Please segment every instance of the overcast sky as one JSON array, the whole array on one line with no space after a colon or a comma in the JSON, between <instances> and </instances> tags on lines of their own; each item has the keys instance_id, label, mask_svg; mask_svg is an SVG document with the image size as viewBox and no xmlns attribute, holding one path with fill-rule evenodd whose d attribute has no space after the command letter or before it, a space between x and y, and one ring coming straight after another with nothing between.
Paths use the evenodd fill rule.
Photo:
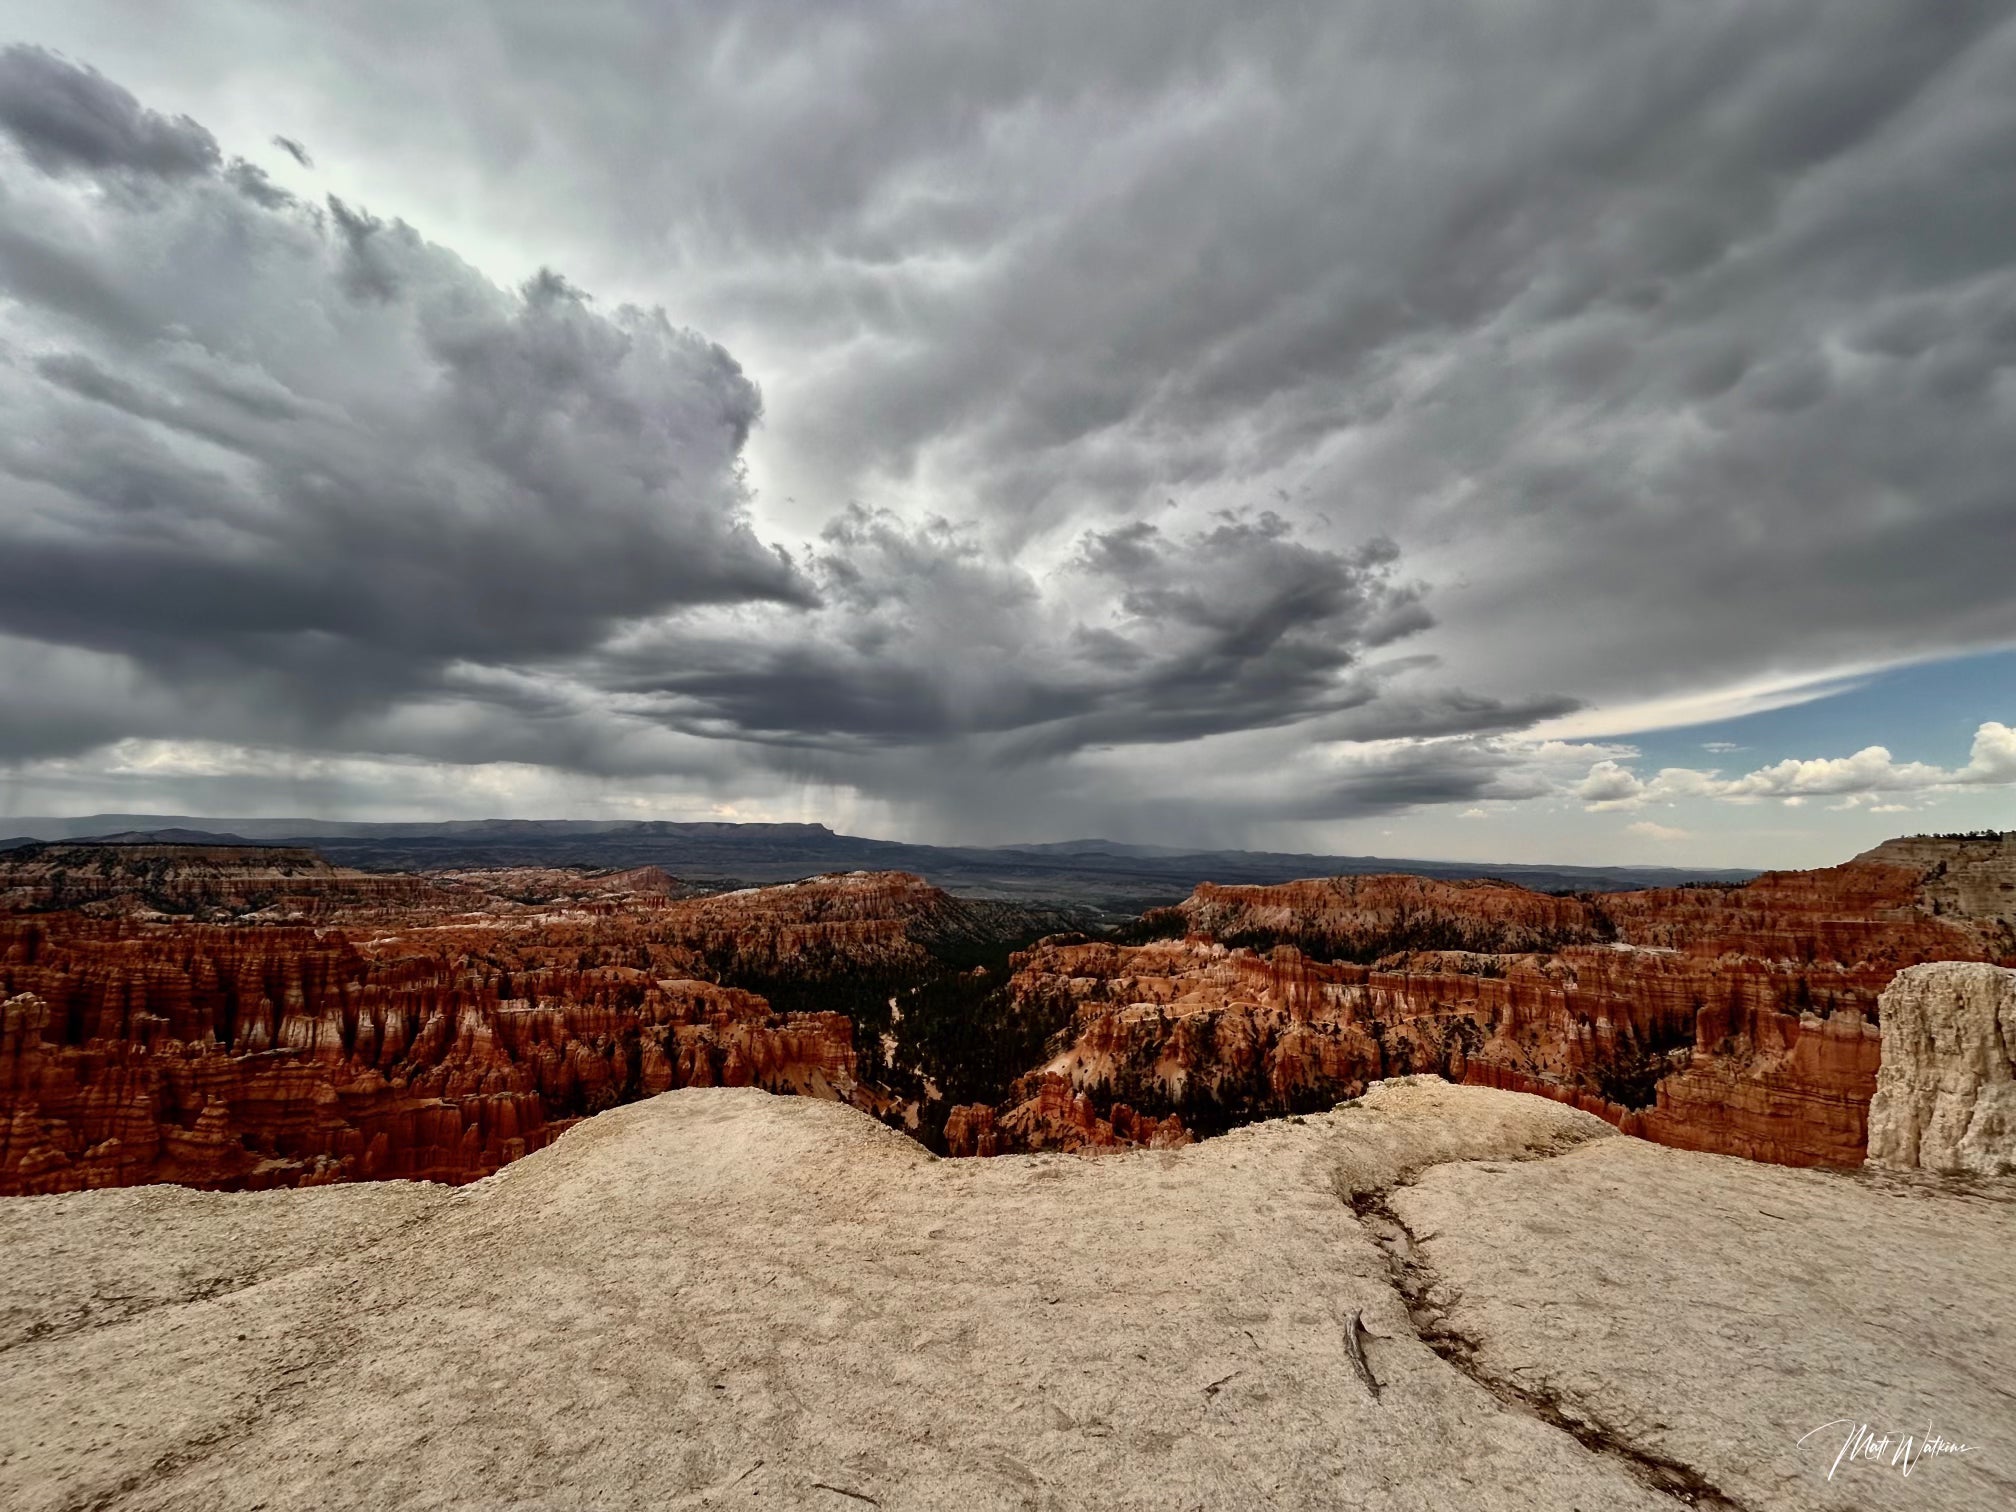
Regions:
<instances>
[{"instance_id":1,"label":"overcast sky","mask_svg":"<svg viewBox=\"0 0 2016 1512\"><path fill-rule=\"evenodd\" d=\"M1081 836L1508 860L1822 864L1893 833L2016 823L2016 8L1967 0L1559 0L1236 3L236 5L5 0L0 52L0 811L815 818L861 833L972 842Z\"/></svg>"}]
</instances>

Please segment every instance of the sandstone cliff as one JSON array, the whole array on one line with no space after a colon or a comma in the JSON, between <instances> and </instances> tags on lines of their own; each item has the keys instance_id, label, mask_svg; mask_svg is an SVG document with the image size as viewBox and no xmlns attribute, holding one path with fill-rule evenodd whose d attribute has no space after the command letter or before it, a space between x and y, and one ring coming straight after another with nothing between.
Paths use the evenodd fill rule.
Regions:
<instances>
[{"instance_id":1,"label":"sandstone cliff","mask_svg":"<svg viewBox=\"0 0 2016 1512\"><path fill-rule=\"evenodd\" d=\"M1382 1078L1418 1072L1549 1097L1666 1144L1793 1164L1859 1163L1882 1044L1877 997L1898 970L1923 960L2011 960L2010 843L1910 841L1823 872L1769 874L1748 885L1555 898L1499 883L1369 877L1199 891L1121 940L1059 934L1010 952L1067 917L953 898L908 873L852 873L701 897L652 867L618 874L527 868L398 877L353 873L262 847L75 847L93 866L16 854L19 913L0 919L0 1191L41 1191L167 1179L213 1186L264 1186L394 1175L467 1181L541 1146L571 1120L671 1086L754 1085L847 1100L954 1154L1180 1143L1262 1117L1319 1111ZM89 902L57 910L81 869Z\"/></svg>"},{"instance_id":2,"label":"sandstone cliff","mask_svg":"<svg viewBox=\"0 0 2016 1512\"><path fill-rule=\"evenodd\" d=\"M577 1118L674 1086L751 1085L840 1099L857 1092L850 1025L838 1014L776 1014L756 995L622 966L522 968L506 975L460 957L369 953L345 939L302 930L182 926L138 941L42 922L0 926L8 990L31 984L0 1006L0 1193L53 1191L164 1180L209 1187L263 1187L380 1177L470 1181L540 1147Z\"/></svg>"},{"instance_id":3,"label":"sandstone cliff","mask_svg":"<svg viewBox=\"0 0 2016 1512\"><path fill-rule=\"evenodd\" d=\"M1964 835L1940 837L1908 837L1888 841L1855 858L1858 863L1897 865L1917 874L1920 894L1935 915L2000 922L2004 954L2016 954L2016 846L2010 836Z\"/></svg>"},{"instance_id":4,"label":"sandstone cliff","mask_svg":"<svg viewBox=\"0 0 2016 1512\"><path fill-rule=\"evenodd\" d=\"M1909 968L1895 978L1882 997L1883 1060L1870 1110L1868 1155L1872 1164L1949 1173L2016 1174L2016 971L1976 964L1942 963Z\"/></svg>"},{"instance_id":5,"label":"sandstone cliff","mask_svg":"<svg viewBox=\"0 0 2016 1512\"><path fill-rule=\"evenodd\" d=\"M1767 874L1748 884L1555 898L1492 882L1460 886L1402 877L1337 878L1267 887L1202 887L1181 906L1145 920L1145 930L1184 936L1135 944L1050 942L1018 957L1013 992L1068 1016L1069 1036L988 1126L1001 1149L1081 1144L1110 1106L1205 1133L1256 1117L1321 1108L1383 1076L1420 1072L1556 1097L1661 1143L1790 1164L1859 1164L1881 1050L1877 998L1898 970L1924 960L2008 960L2016 903L1999 879L2016 865L2016 840L1997 843L1921 841L1820 872ZM1084 1106L1042 1090L1047 1078L1061 1078Z\"/></svg>"},{"instance_id":6,"label":"sandstone cliff","mask_svg":"<svg viewBox=\"0 0 2016 1512\"><path fill-rule=\"evenodd\" d=\"M1540 951L1610 939L1611 931L1601 912L1584 899L1536 893L1513 885L1482 880L1449 882L1404 875L1326 877L1271 886L1200 885L1177 909L1186 930L1230 944L1265 948L1284 941L1317 958L1367 962L1401 951L1445 950L1503 953Z\"/></svg>"},{"instance_id":7,"label":"sandstone cliff","mask_svg":"<svg viewBox=\"0 0 2016 1512\"><path fill-rule=\"evenodd\" d=\"M396 1176L467 1182L544 1145L575 1119L676 1086L749 1086L849 1101L935 1141L953 1102L1002 1093L1042 1033L974 1016L1006 978L962 963L996 931L1028 930L1040 916L954 899L907 873L843 874L696 898L655 868L603 874L524 868L368 879L265 848L77 847L101 853L89 909L46 911L47 891L0 926L0 1192L44 1192L162 1180L238 1189ZM296 914L271 905L219 922L193 922L133 906L142 894L204 915L255 900L276 875L311 905L317 928L279 922ZM973 1077L997 1053L1015 1058L1014 1070ZM39 875L66 889L70 873L52 863Z\"/></svg>"}]
</instances>

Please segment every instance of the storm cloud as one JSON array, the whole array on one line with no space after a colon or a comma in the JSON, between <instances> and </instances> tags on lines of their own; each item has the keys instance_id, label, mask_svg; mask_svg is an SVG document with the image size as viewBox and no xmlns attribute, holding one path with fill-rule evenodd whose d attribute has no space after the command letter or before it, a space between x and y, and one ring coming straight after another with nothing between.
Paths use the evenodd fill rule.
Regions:
<instances>
[{"instance_id":1,"label":"storm cloud","mask_svg":"<svg viewBox=\"0 0 2016 1512\"><path fill-rule=\"evenodd\" d=\"M1374 704L1389 673L1362 659L1430 625L1422 585L1396 577L1397 547L1379 538L1350 551L1312 546L1276 511L1224 510L1198 529L1172 532L1149 520L1083 532L1073 553L1042 576L1001 557L970 529L847 506L797 556L759 541L750 524L741 454L762 412L758 391L726 352L649 309L598 311L592 298L550 269L504 291L410 226L331 196L310 203L222 155L203 128L154 113L100 75L41 49L5 53L0 116L19 154L5 181L18 230L0 246L9 359L0 379L10 438L0 445L0 631L12 638L10 755L66 754L133 733L341 747L465 762L515 759L607 774L705 768L694 743L725 740L864 758L899 746L953 746L988 768L1056 759L1097 744L1161 743L1309 720ZM55 680L34 670L36 644L73 658ZM872 789L887 779L862 760L833 777Z\"/></svg>"},{"instance_id":2,"label":"storm cloud","mask_svg":"<svg viewBox=\"0 0 2016 1512\"><path fill-rule=\"evenodd\" d=\"M11 230L1 240L0 372L0 633L124 657L171 685L242 688L284 728L445 684L457 666L555 658L590 648L627 618L696 604L811 601L808 582L748 525L739 454L761 411L760 394L725 351L645 309L601 311L551 272L505 292L409 227L345 206L249 192L199 127L148 112L115 84L43 51L0 53L0 124L21 154L4 178ZM8 720L11 739L47 739L45 720Z\"/></svg>"},{"instance_id":3,"label":"storm cloud","mask_svg":"<svg viewBox=\"0 0 2016 1512\"><path fill-rule=\"evenodd\" d=\"M996 761L1061 755L1095 744L1149 744L1302 721L1374 701L1381 672L1361 658L1430 624L1419 586L1394 580L1395 547L1378 540L1353 553L1319 550L1295 540L1289 523L1271 512L1222 518L1209 529L1172 539L1150 522L1084 535L1077 554L1043 579L994 558L970 533L937 519L911 530L892 516L855 507L828 525L809 567L824 600L789 639L761 640L730 630L705 644L688 624L636 638L611 659L610 685L662 698L666 718L797 745L814 739L839 749L993 736Z\"/></svg>"},{"instance_id":4,"label":"storm cloud","mask_svg":"<svg viewBox=\"0 0 2016 1512\"><path fill-rule=\"evenodd\" d=\"M220 165L220 150L209 132L186 116L171 119L145 107L129 92L88 67L75 67L37 47L17 45L0 54L0 124L30 163L45 172L132 173L170 178L211 173Z\"/></svg>"},{"instance_id":5,"label":"storm cloud","mask_svg":"<svg viewBox=\"0 0 2016 1512\"><path fill-rule=\"evenodd\" d=\"M488 220L535 244L585 199L593 222L575 242L596 282L677 282L689 317L759 366L771 403L765 512L811 533L846 498L978 522L991 550L1010 553L1157 512L1271 503L1342 550L1385 535L1439 591L1432 647L1468 686L1540 685L1600 701L2016 640L2016 606L1997 565L2016 550L2008 369L2016 353L2016 179L2016 26L2000 0L1641 0L1219 5L1115 5L743 7L602 7L593 26L568 27L535 5L496 8L480 49L452 45L464 21L350 8L325 36L347 71L377 60L388 26L404 37L386 94L453 101L452 123L419 135L419 165L486 203ZM330 126L374 152L392 128L377 117Z\"/></svg>"},{"instance_id":6,"label":"storm cloud","mask_svg":"<svg viewBox=\"0 0 2016 1512\"><path fill-rule=\"evenodd\" d=\"M686 773L713 795L843 791L918 810L923 833L1084 825L1207 827L1575 797L1593 767L1633 807L1629 753L1545 740L1563 714L1614 743L1601 711L2016 644L2016 177L2016 10L1990 0L1557 0L968 6L602 5L577 13L527 1L469 10L376 4L248 18L171 2L172 57L138 47L108 7L25 6L30 46L0 58L0 410L0 646L13 755L75 759L117 736L223 740L361 759L506 760L623 781ZM204 81L249 55L287 79L263 116Z\"/></svg>"}]
</instances>

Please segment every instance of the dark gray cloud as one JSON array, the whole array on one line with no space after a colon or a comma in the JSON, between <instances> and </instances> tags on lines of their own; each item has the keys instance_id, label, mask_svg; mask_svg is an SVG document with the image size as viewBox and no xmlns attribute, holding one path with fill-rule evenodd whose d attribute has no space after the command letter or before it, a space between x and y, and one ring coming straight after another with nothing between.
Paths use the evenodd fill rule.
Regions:
<instances>
[{"instance_id":1,"label":"dark gray cloud","mask_svg":"<svg viewBox=\"0 0 2016 1512\"><path fill-rule=\"evenodd\" d=\"M1158 505L1286 484L1301 522L1328 514L1341 544L1381 531L1466 593L1439 597L1440 648L1472 682L1532 678L1596 699L2010 640L2016 615L1991 566L2011 543L2008 319L2016 186L1995 166L2016 152L2016 41L2006 3L1634 0L1611 7L1541 0L1490 7L1427 4L892 7L805 20L801 6L745 6L723 27L702 8L621 12L569 46L524 10L498 13L489 51L449 70L460 115L434 146L568 183L599 182L605 267L622 273L669 254L712 331L799 354L778 372L772 429L795 493L917 488L1012 546ZM522 89L535 101L585 98L527 135ZM1895 318L1900 332L1870 346L1856 328ZM1600 635L1559 610L1585 595ZM483 78L504 57L514 90Z\"/></svg>"},{"instance_id":2,"label":"dark gray cloud","mask_svg":"<svg viewBox=\"0 0 2016 1512\"><path fill-rule=\"evenodd\" d=\"M645 700L669 723L695 731L731 731L762 742L869 752L893 745L991 739L990 767L1058 757L1091 746L1157 744L1308 721L1377 702L1382 678L1363 657L1430 624L1419 585L1394 580L1397 549L1381 540L1351 553L1311 548L1279 514L1227 515L1203 530L1173 538L1149 521L1083 535L1076 555L1044 581L991 555L972 534L937 519L917 528L856 506L828 525L812 567L826 603L788 638L764 641L739 632L707 640L683 624L635 641L610 661L597 680Z\"/></svg>"},{"instance_id":3,"label":"dark gray cloud","mask_svg":"<svg viewBox=\"0 0 2016 1512\"><path fill-rule=\"evenodd\" d=\"M1397 577L1398 548L1379 538L1352 551L1310 544L1276 511L1222 510L1192 530L1145 521L1085 530L1070 557L1041 574L1001 557L975 529L850 506L796 559L759 543L749 524L740 460L762 410L756 390L726 352L648 310L610 311L550 269L504 292L406 224L333 197L311 206L213 148L139 194L65 195L47 177L56 167L100 180L137 171L142 149L49 156L43 141L90 142L91 124L117 106L118 141L146 143L170 128L115 86L44 50L7 53L0 116L20 156L0 184L23 214L0 248L0 285L13 293L0 398L11 418L0 456L0 635L12 637L10 756L46 758L137 735L354 750L455 762L508 760L606 774L709 771L724 740L871 792L901 781L889 752L958 749L961 762L992 773L1058 762L1092 746L1162 744L1356 713L1375 722L1388 673L1363 658L1430 625L1422 585ZM22 648L40 643L73 657L53 684Z\"/></svg>"},{"instance_id":4,"label":"dark gray cloud","mask_svg":"<svg viewBox=\"0 0 2016 1512\"><path fill-rule=\"evenodd\" d=\"M125 172L171 178L212 173L220 164L220 151L212 134L186 116L171 118L143 107L133 94L88 67L79 66L38 47L17 45L0 52L0 124L29 161L44 172Z\"/></svg>"},{"instance_id":5,"label":"dark gray cloud","mask_svg":"<svg viewBox=\"0 0 2016 1512\"><path fill-rule=\"evenodd\" d=\"M552 273L506 293L410 228L330 200L325 209L249 190L216 154L176 156L161 143L211 139L190 123L166 123L102 78L37 49L0 53L0 127L22 156L3 179L14 231L0 238L0 285L14 300L1 320L0 633L127 657L181 688L232 686L274 700L272 728L299 735L301 727L448 684L455 666L550 660L588 649L626 620L707 604L810 601L810 584L748 526L740 454L762 407L755 387L722 349L643 309L602 312ZM151 193L76 199L41 176L51 169L120 175L144 167L167 177ZM47 739L49 725L7 720L15 739Z\"/></svg>"},{"instance_id":6,"label":"dark gray cloud","mask_svg":"<svg viewBox=\"0 0 2016 1512\"><path fill-rule=\"evenodd\" d=\"M383 3L248 19L168 0L176 56L156 57L109 8L47 5L34 32L232 135L196 101L229 102L245 141L314 146L341 199L308 206L190 123L41 52L8 55L21 105L0 104L17 156L0 225L9 520L29 551L1 589L0 631L133 658L193 691L248 667L272 689L327 686L291 723L208 712L234 734L466 760L477 749L615 774L754 763L776 781L914 799L955 827L976 807L1118 815L1149 778L1207 811L1295 819L1514 797L1541 780L1509 737L1561 712L2016 641L2016 499L2016 12L2003 0L1548 0L1231 4L1208 0L986 6L606 5L587 20L526 0L467 14ZM665 301L740 358L543 276L505 293L426 239L437 204L508 284L549 260L590 288ZM244 119L244 57L286 79L268 118ZM132 605L111 621L58 601L55 574Z\"/></svg>"}]
</instances>

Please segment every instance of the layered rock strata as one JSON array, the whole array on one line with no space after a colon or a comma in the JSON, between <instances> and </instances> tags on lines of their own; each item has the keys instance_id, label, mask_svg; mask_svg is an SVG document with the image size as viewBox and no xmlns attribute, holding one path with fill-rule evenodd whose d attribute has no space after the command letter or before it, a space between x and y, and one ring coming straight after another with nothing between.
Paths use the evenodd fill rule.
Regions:
<instances>
[{"instance_id":1,"label":"layered rock strata","mask_svg":"<svg viewBox=\"0 0 2016 1512\"><path fill-rule=\"evenodd\" d=\"M1154 1119L1159 1138L1171 1116L1198 1133L1263 1116L1322 1108L1381 1077L1418 1072L1554 1097L1660 1143L1795 1165L1854 1165L1862 1160L1881 1050L1877 997L1899 970L1924 960L2010 960L2012 907L2000 883L2016 844L1920 842L1818 872L1768 874L1749 884L1559 898L1497 883L1454 885L1407 877L1336 878L1271 887L1207 887L1144 925L1174 937L1135 944L1051 941L1017 958L1014 992L1067 1009L1069 1035L989 1125L1000 1148L1073 1147L1111 1106ZM1062 1077L1074 1098L1044 1088Z\"/></svg>"},{"instance_id":2,"label":"layered rock strata","mask_svg":"<svg viewBox=\"0 0 2016 1512\"><path fill-rule=\"evenodd\" d=\"M49 995L18 993L0 1007L0 1193L43 1192L157 1181L245 1189L388 1177L468 1182L544 1145L578 1117L677 1086L753 1086L841 1099L857 1089L850 1026L840 1015L774 1014L760 997L704 982L656 977L629 967L519 972L510 991L437 962L369 959L348 945L277 930L248 940L245 932L181 932L152 944L173 955L143 972L107 977L70 957L43 978Z\"/></svg>"},{"instance_id":3,"label":"layered rock strata","mask_svg":"<svg viewBox=\"0 0 2016 1512\"><path fill-rule=\"evenodd\" d=\"M40 848L13 874L23 911L0 926L0 1191L43 1191L167 1179L211 1186L283 1185L390 1175L467 1181L541 1146L572 1119L672 1086L746 1084L849 1100L953 1153L1175 1145L1256 1118L1321 1110L1386 1076L1417 1073L1543 1095L1662 1143L1791 1164L1854 1164L1862 1158L1882 1043L1877 996L1901 968L1929 959L2012 960L2010 842L1903 841L1826 872L1769 874L1745 885L1557 898L1498 883L1360 876L1263 887L1209 887L1145 920L1134 944L1059 934L1009 960L1003 941L1042 922L1027 911L955 899L908 873L852 873L698 898L654 867L616 874L525 868L400 878L355 874L269 847L104 847ZM81 868L92 877L82 908L52 910Z\"/></svg>"},{"instance_id":4,"label":"layered rock strata","mask_svg":"<svg viewBox=\"0 0 2016 1512\"><path fill-rule=\"evenodd\" d=\"M428 879L410 874L373 873L338 867L306 848L241 845L53 843L35 844L0 853L0 912L76 909L115 915L238 915L269 908L317 915L359 906L446 907L453 896Z\"/></svg>"},{"instance_id":5,"label":"layered rock strata","mask_svg":"<svg viewBox=\"0 0 2016 1512\"><path fill-rule=\"evenodd\" d=\"M1883 1059L1870 1109L1868 1156L1877 1165L1954 1174L2016 1175L2016 971L1976 964L1940 963L1909 968L1896 977L1881 998Z\"/></svg>"},{"instance_id":6,"label":"layered rock strata","mask_svg":"<svg viewBox=\"0 0 2016 1512\"><path fill-rule=\"evenodd\" d=\"M936 973L955 984L942 1018L997 984L983 971L960 976L940 960L1028 924L1021 911L955 899L908 873L851 873L700 897L654 867L608 874L525 867L394 878L344 872L309 854L260 847L78 846L16 862L23 910L0 920L0 1194L162 1181L250 1189L389 1176L467 1182L541 1147L577 1118L678 1086L751 1086L850 1102L924 1133L945 1117L906 1037L926 1006L912 999L907 1020L894 995ZM825 1004L878 1014L874 1075L861 1065L856 1018ZM88 907L52 911L43 905L76 897L78 875L89 874ZM1113 1138L1111 1111L1089 1120L1083 1139ZM282 908L265 888L292 887Z\"/></svg>"}]
</instances>

